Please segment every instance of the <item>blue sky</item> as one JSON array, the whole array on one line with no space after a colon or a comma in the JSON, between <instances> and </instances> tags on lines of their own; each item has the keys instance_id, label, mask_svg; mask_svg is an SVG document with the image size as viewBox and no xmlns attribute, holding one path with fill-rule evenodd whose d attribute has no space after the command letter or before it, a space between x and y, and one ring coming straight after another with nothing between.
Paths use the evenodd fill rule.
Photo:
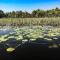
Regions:
<instances>
[{"instance_id":1,"label":"blue sky","mask_svg":"<svg viewBox=\"0 0 60 60\"><path fill-rule=\"evenodd\" d=\"M0 0L0 10L2 10L6 12L13 11L14 10L15 11L19 10L31 12L32 10L40 8L38 9L46 9L44 10L49 9L51 9L57 7L59 7L60 9L60 0Z\"/></svg>"}]
</instances>

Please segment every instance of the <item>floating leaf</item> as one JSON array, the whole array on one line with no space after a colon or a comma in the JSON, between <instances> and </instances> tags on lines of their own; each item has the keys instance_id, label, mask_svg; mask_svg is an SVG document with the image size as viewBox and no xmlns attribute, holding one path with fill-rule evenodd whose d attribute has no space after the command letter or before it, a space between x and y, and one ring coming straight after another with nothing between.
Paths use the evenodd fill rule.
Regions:
<instances>
[{"instance_id":1,"label":"floating leaf","mask_svg":"<svg viewBox=\"0 0 60 60\"><path fill-rule=\"evenodd\" d=\"M12 52L16 49L14 48L7 48L6 51L8 52Z\"/></svg>"}]
</instances>

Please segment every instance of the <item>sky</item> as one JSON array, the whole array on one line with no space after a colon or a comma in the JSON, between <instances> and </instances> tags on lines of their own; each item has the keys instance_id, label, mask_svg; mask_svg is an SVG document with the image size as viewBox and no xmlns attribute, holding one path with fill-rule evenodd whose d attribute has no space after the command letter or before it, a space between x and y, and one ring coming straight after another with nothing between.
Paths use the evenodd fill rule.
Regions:
<instances>
[{"instance_id":1,"label":"sky","mask_svg":"<svg viewBox=\"0 0 60 60\"><path fill-rule=\"evenodd\" d=\"M0 0L0 10L3 10L5 12L15 11L19 11L19 10L31 12L32 10L41 9L47 10L48 9L52 9L57 7L60 8L60 0Z\"/></svg>"}]
</instances>

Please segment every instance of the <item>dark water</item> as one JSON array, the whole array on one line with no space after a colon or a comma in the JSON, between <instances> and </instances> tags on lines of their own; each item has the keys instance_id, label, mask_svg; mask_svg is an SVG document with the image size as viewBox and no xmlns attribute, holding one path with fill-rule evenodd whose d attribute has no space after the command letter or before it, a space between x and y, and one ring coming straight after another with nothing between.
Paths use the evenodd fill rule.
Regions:
<instances>
[{"instance_id":1,"label":"dark water","mask_svg":"<svg viewBox=\"0 0 60 60\"><path fill-rule=\"evenodd\" d=\"M6 59L9 60L9 59L12 59L13 60L13 59L16 59L17 60L17 58L20 59L24 58L27 59L27 58L37 58L37 57L41 59L41 58L51 58L51 57L54 58L57 57L58 58L60 56L60 47L59 48L52 48L50 49L50 48L48 48L48 46L49 44L39 44L35 42L26 42L26 43L20 45L20 46L17 47L17 48L15 49L16 50L10 53L9 53L6 50L7 47L10 47L6 45L7 43L10 44L10 46L13 46L13 47L21 43L21 42L19 43L17 41L14 40L14 41L11 42L11 41L7 41L8 42L2 43L0 44L0 47L3 47L2 49L0 49L0 56L2 59ZM42 41L40 40L40 42L39 43L41 42L43 42L43 43L48 43L46 41ZM14 43L14 44L13 43ZM58 56L58 57L57 56Z\"/></svg>"},{"instance_id":2,"label":"dark water","mask_svg":"<svg viewBox=\"0 0 60 60\"><path fill-rule=\"evenodd\" d=\"M26 43L19 46L18 48L16 48L16 50L9 54L7 54L7 56L5 55L6 58L8 56L10 59L16 59L19 58L19 59L22 59L22 58L27 59L27 58L37 58L37 59L40 58L41 59L41 58L43 59L43 58L49 58L50 59L52 57L53 58L57 57L58 58L60 56L60 47L59 48L52 48L52 49L50 49L46 47L44 45L32 44L32 43ZM58 56L58 57L57 56Z\"/></svg>"}]
</instances>

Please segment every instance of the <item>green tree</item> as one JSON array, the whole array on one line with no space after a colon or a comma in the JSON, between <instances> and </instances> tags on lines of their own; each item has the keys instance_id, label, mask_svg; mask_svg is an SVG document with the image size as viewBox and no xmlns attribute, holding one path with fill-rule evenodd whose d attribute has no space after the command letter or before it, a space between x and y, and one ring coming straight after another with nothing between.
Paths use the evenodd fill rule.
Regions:
<instances>
[{"instance_id":1,"label":"green tree","mask_svg":"<svg viewBox=\"0 0 60 60\"><path fill-rule=\"evenodd\" d=\"M4 13L1 9L0 11L0 18L4 17L5 14Z\"/></svg>"}]
</instances>

